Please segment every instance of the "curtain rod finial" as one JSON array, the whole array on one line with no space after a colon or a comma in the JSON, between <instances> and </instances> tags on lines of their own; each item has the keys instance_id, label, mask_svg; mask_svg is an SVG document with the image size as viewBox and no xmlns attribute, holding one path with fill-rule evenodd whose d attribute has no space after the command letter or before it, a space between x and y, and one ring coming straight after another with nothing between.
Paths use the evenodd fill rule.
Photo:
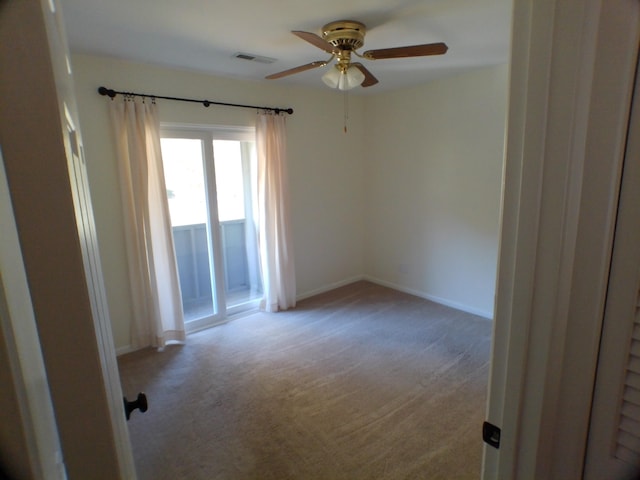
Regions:
<instances>
[{"instance_id":1,"label":"curtain rod finial","mask_svg":"<svg viewBox=\"0 0 640 480\"><path fill-rule=\"evenodd\" d=\"M116 92L112 89L107 89L106 87L102 86L98 88L98 93L103 96L108 96L113 99L116 95Z\"/></svg>"}]
</instances>

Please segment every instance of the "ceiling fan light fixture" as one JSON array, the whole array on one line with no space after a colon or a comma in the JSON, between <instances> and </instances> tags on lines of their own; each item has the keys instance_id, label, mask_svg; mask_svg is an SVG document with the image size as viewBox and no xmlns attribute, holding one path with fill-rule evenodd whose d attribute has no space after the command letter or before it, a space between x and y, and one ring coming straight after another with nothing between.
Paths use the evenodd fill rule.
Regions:
<instances>
[{"instance_id":1,"label":"ceiling fan light fixture","mask_svg":"<svg viewBox=\"0 0 640 480\"><path fill-rule=\"evenodd\" d=\"M340 90L349 90L358 86L361 85L365 78L365 75L356 67L352 65L345 70L341 70L337 64L334 67L329 69L322 77L323 82L328 86L332 88L337 88Z\"/></svg>"},{"instance_id":2,"label":"ceiling fan light fixture","mask_svg":"<svg viewBox=\"0 0 640 480\"><path fill-rule=\"evenodd\" d=\"M325 25L322 29L322 37L310 32L294 30L292 34L331 55L328 60L313 62L266 76L267 79L276 79L320 67L324 67L335 59L337 63L322 76L322 80L327 86L345 91L354 88L359 85L363 87L370 87L378 83L378 79L360 62L351 63L352 55L367 60L392 59L441 55L447 52L448 48L444 42L367 50L363 53L358 53L358 49L364 46L364 40L366 32L366 26L359 22L351 20L339 20Z\"/></svg>"}]
</instances>

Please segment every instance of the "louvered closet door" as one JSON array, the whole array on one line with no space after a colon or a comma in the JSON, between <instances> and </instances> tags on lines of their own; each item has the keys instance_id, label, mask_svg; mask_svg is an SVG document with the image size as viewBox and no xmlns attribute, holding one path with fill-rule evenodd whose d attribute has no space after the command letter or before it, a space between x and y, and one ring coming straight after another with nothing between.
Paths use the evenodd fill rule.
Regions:
<instances>
[{"instance_id":1,"label":"louvered closet door","mask_svg":"<svg viewBox=\"0 0 640 480\"><path fill-rule=\"evenodd\" d=\"M585 466L585 480L640 478L640 391L640 94L639 81L637 77L628 136L611 268L611 272L604 317L602 336Z\"/></svg>"},{"instance_id":2,"label":"louvered closet door","mask_svg":"<svg viewBox=\"0 0 640 480\"><path fill-rule=\"evenodd\" d=\"M629 353L626 360L626 372L624 378L624 384L621 397L618 403L620 408L616 436L616 442L614 456L619 459L634 465L638 462L640 454L640 322L639 309L640 305L636 302L633 331L631 336Z\"/></svg>"}]
</instances>

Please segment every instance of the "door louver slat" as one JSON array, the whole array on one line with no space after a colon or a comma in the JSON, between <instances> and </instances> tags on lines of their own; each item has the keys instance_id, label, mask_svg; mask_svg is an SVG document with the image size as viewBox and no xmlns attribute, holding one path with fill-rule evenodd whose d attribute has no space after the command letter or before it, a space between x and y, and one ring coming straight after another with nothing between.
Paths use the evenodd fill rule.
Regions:
<instances>
[{"instance_id":1,"label":"door louver slat","mask_svg":"<svg viewBox=\"0 0 640 480\"><path fill-rule=\"evenodd\" d=\"M621 460L631 464L636 464L638 457L637 453L626 448L620 445L618 445L615 452L615 457Z\"/></svg>"},{"instance_id":2,"label":"door louver slat","mask_svg":"<svg viewBox=\"0 0 640 480\"><path fill-rule=\"evenodd\" d=\"M632 338L636 340L640 340L640 324L637 322L637 318L636 320L632 334Z\"/></svg>"},{"instance_id":3,"label":"door louver slat","mask_svg":"<svg viewBox=\"0 0 640 480\"><path fill-rule=\"evenodd\" d=\"M626 376L625 383L626 385L634 388L638 390L640 390L640 375L636 374L632 372L628 371Z\"/></svg>"},{"instance_id":4,"label":"door louver slat","mask_svg":"<svg viewBox=\"0 0 640 480\"><path fill-rule=\"evenodd\" d=\"M636 436L640 438L640 422L637 421L628 417L622 416L619 427L621 430Z\"/></svg>"},{"instance_id":5,"label":"door louver slat","mask_svg":"<svg viewBox=\"0 0 640 480\"><path fill-rule=\"evenodd\" d=\"M632 387L627 384L627 385L624 391L623 396L624 401L629 403L635 406L640 406L640 391Z\"/></svg>"}]
</instances>

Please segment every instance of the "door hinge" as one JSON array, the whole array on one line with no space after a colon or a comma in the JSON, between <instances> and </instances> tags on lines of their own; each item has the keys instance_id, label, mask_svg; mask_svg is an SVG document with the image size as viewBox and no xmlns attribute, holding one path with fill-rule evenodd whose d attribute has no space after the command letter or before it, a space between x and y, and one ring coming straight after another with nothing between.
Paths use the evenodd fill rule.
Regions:
<instances>
[{"instance_id":1,"label":"door hinge","mask_svg":"<svg viewBox=\"0 0 640 480\"><path fill-rule=\"evenodd\" d=\"M485 421L482 428L482 435L483 441L494 448L499 449L500 443L501 429L498 427L490 423Z\"/></svg>"}]
</instances>

